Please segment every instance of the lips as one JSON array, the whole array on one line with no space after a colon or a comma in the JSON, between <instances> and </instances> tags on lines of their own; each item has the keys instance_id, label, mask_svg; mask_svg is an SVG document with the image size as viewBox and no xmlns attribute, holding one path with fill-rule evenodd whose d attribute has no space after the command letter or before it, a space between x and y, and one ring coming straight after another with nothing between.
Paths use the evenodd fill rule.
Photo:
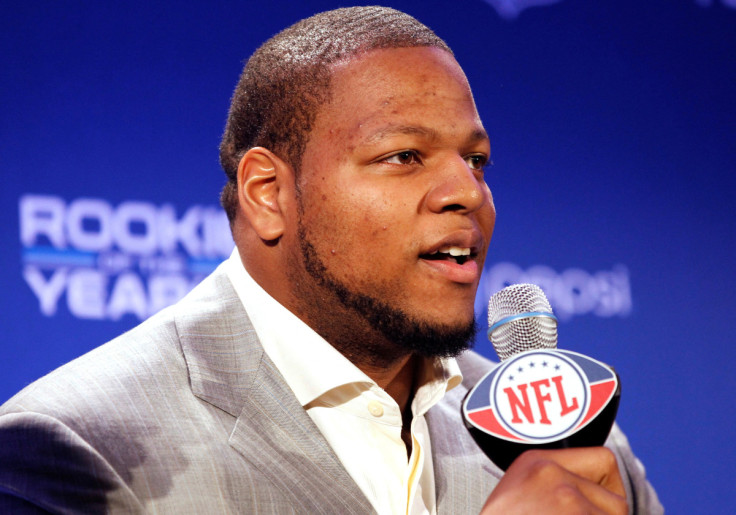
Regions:
<instances>
[{"instance_id":1,"label":"lips","mask_svg":"<svg viewBox=\"0 0 736 515\"><path fill-rule=\"evenodd\" d=\"M445 246L429 254L425 254L421 256L422 259L433 260L441 260L454 261L460 264L462 264L468 260L472 254L472 250L467 247L449 246Z\"/></svg>"},{"instance_id":2,"label":"lips","mask_svg":"<svg viewBox=\"0 0 736 515\"><path fill-rule=\"evenodd\" d=\"M475 233L468 233L448 237L434 245L426 252L419 255L420 261L428 266L434 271L452 282L467 284L475 282L478 278L479 270L477 259L482 239Z\"/></svg>"}]
</instances>

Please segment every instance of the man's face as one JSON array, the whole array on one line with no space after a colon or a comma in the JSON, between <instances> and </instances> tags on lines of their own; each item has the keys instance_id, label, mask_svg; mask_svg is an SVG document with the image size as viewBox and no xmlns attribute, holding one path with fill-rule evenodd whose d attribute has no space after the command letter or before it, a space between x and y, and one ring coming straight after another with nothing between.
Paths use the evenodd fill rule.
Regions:
<instances>
[{"instance_id":1,"label":"man's face","mask_svg":"<svg viewBox=\"0 0 736 515\"><path fill-rule=\"evenodd\" d=\"M483 165L490 159L490 144L478 116L465 76L451 55L435 48L380 49L338 66L332 78L332 100L319 111L302 159L298 181L298 206L289 223L293 229L284 242L295 256L289 273L292 284L298 284L299 314L333 343L341 339L339 325L349 326L357 313L376 327L397 313L409 324L467 335L473 323L474 298L495 219L491 194L483 178ZM384 334L388 340L403 339L390 328Z\"/></svg>"}]
</instances>

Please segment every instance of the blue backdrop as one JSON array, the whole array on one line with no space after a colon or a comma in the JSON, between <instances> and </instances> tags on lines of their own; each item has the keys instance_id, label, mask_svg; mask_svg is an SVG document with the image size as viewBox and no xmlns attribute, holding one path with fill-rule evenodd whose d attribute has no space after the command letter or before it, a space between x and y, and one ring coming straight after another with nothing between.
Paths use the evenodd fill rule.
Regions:
<instances>
[{"instance_id":1,"label":"blue backdrop","mask_svg":"<svg viewBox=\"0 0 736 515\"><path fill-rule=\"evenodd\" d=\"M452 2L408 0L385 3L413 14L447 40L467 74L495 150L488 178L499 214L477 307L482 318L488 295L508 282L531 281L543 285L561 319L559 346L588 354L617 367L624 386L619 418L669 513L728 513L736 499L730 476L734 468L733 339L736 169L736 2L732 0L456 0ZM216 201L225 177L218 166L217 149L231 93L245 58L267 37L304 16L341 5L328 0L296 3L276 0L269 2L13 2L0 7L0 148L1 186L0 401L59 365L115 336L181 295L229 253L232 244ZM493 358L491 346L480 336L477 350Z\"/></svg>"}]
</instances>

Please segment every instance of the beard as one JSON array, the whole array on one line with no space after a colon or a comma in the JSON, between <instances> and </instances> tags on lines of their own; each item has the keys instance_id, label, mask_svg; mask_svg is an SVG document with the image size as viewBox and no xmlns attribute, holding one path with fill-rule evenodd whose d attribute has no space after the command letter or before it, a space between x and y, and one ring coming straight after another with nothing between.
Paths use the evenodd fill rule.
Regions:
<instances>
[{"instance_id":1,"label":"beard","mask_svg":"<svg viewBox=\"0 0 736 515\"><path fill-rule=\"evenodd\" d=\"M316 330L338 350L354 362L361 362L376 366L384 366L408 354L416 354L427 358L454 357L471 347L477 331L477 324L474 316L469 322L452 325L434 323L411 316L401 309L373 296L357 291L331 274L320 258L309 238L300 216L298 222L298 231L302 264L307 273L328 297L337 300L346 310L366 323L374 335L379 334L379 338L371 338L369 334L362 334L353 327L346 327L346 321L352 317L333 316L329 304L323 307L312 305L312 311L319 311L319 317L327 322L323 327L324 331ZM307 299L316 297L313 292L307 292Z\"/></svg>"}]
</instances>

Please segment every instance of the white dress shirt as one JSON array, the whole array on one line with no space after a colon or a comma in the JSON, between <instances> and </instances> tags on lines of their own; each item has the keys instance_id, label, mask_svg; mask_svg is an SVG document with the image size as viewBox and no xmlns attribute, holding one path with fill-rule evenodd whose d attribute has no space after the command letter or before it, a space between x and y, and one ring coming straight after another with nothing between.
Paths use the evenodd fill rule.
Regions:
<instances>
[{"instance_id":1,"label":"white dress shirt","mask_svg":"<svg viewBox=\"0 0 736 515\"><path fill-rule=\"evenodd\" d=\"M406 446L401 437L402 417L398 404L386 392L331 345L261 288L246 271L236 248L226 263L227 273L242 303L267 354L281 373L299 401L323 434L344 466L379 514L405 514L436 513L433 466L429 431L424 416L448 391L463 381L455 359L426 359L419 373L418 386L411 405L412 415L411 429L412 449L408 460Z\"/></svg>"}]
</instances>

